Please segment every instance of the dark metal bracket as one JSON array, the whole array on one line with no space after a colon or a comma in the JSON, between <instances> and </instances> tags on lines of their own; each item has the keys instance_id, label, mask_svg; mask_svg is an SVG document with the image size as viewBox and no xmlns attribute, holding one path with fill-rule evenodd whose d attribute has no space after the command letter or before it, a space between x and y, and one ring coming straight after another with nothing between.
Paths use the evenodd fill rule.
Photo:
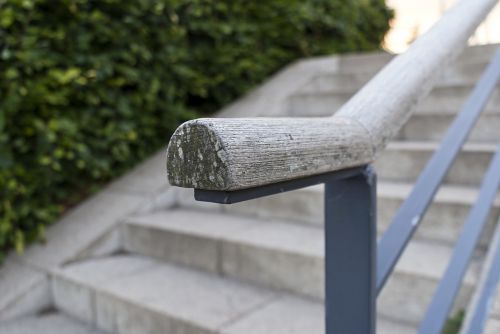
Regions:
<instances>
[{"instance_id":1,"label":"dark metal bracket","mask_svg":"<svg viewBox=\"0 0 500 334\"><path fill-rule=\"evenodd\" d=\"M304 178L281 182L273 184L233 191L218 191L195 189L194 194L195 199L198 201L210 202L224 204L231 204L258 198L295 190L302 188L352 177L356 175L364 173L366 166L362 166L343 170L316 175Z\"/></svg>"}]
</instances>

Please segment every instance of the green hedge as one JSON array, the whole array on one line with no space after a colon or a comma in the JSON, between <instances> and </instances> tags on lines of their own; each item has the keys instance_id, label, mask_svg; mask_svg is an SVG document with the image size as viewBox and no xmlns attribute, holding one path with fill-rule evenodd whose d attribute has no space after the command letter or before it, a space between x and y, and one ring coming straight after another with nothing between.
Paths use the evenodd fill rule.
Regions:
<instances>
[{"instance_id":1,"label":"green hedge","mask_svg":"<svg viewBox=\"0 0 500 334\"><path fill-rule=\"evenodd\" d=\"M300 57L357 50L370 50L378 48L388 27L392 13L381 0L269 0L263 1L225 0L0 0L0 256L13 247L21 251L27 242L43 236L44 227L98 186L116 176L165 144L179 122L201 113L209 113L235 98L289 62Z\"/></svg>"}]
</instances>

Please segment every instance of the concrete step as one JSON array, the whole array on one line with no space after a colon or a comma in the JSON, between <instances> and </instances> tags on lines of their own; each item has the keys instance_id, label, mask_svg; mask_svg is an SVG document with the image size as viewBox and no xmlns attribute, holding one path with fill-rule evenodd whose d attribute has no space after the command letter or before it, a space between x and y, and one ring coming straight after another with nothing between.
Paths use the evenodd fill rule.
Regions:
<instances>
[{"instance_id":1,"label":"concrete step","mask_svg":"<svg viewBox=\"0 0 500 334\"><path fill-rule=\"evenodd\" d=\"M413 114L409 121L404 125L395 140L424 141L440 141L443 137L456 116L454 113L449 113L437 111L421 111L423 112ZM468 138L468 142L483 142L496 143L500 141L500 112L490 113L485 112L480 117L473 129Z\"/></svg>"},{"instance_id":2,"label":"concrete step","mask_svg":"<svg viewBox=\"0 0 500 334\"><path fill-rule=\"evenodd\" d=\"M497 287L494 295L489 306L489 315L488 320L486 326L486 334L490 334L499 333L500 329L500 284L497 283Z\"/></svg>"},{"instance_id":3,"label":"concrete step","mask_svg":"<svg viewBox=\"0 0 500 334\"><path fill-rule=\"evenodd\" d=\"M320 303L276 292L190 269L164 263L139 256L122 255L70 265L56 275L53 284L56 305L61 309L99 327L100 329L118 334L209 334L262 334L266 333L281 334L299 333L318 334L324 333L324 311ZM381 318L378 324L378 333L393 334L412 333L412 327Z\"/></svg>"},{"instance_id":4,"label":"concrete step","mask_svg":"<svg viewBox=\"0 0 500 334\"><path fill-rule=\"evenodd\" d=\"M24 317L4 322L0 322L0 334L69 334L104 334L104 333L90 325L84 324L77 320L74 320L62 314L52 312L50 313Z\"/></svg>"},{"instance_id":5,"label":"concrete step","mask_svg":"<svg viewBox=\"0 0 500 334\"><path fill-rule=\"evenodd\" d=\"M222 333L227 334L266 334L272 333L282 334L322 334L325 332L323 319L324 315L324 309L321 303L290 297L286 297L269 304L233 325L230 326ZM377 320L377 329L376 333L383 334L415 334L415 328L410 325L387 320L380 316Z\"/></svg>"},{"instance_id":6,"label":"concrete step","mask_svg":"<svg viewBox=\"0 0 500 334\"><path fill-rule=\"evenodd\" d=\"M496 334L500 333L500 319L493 318L489 318L486 324L486 326L484 334Z\"/></svg>"},{"instance_id":7,"label":"concrete step","mask_svg":"<svg viewBox=\"0 0 500 334\"><path fill-rule=\"evenodd\" d=\"M179 206L183 208L232 213L245 216L267 219L279 219L299 223L315 225L319 226L323 224L324 212L323 186L314 186L298 190L235 204L229 205L220 205L194 201L192 190L179 189ZM442 185L415 235L417 239L441 242L452 245L458 236L471 206L477 197L478 191L470 187ZM378 198L377 216L379 233L385 230L399 207L412 189L412 184L379 181L377 186ZM500 213L500 194L496 200L490 216L490 220L481 243L482 247L486 245L493 229L495 219Z\"/></svg>"},{"instance_id":8,"label":"concrete step","mask_svg":"<svg viewBox=\"0 0 500 334\"><path fill-rule=\"evenodd\" d=\"M424 240L428 240L453 245L458 237L468 214L478 195L478 190L473 188L459 186L443 185L438 191L433 202L427 211L419 228L416 233L415 237ZM388 226L393 218L397 210L410 193L413 187L412 185L401 183L388 183L380 183L379 191L378 216L380 226L380 230L385 230ZM493 207L490 213L489 221L487 225L480 241L480 247L486 247L488 244L495 226L496 218L500 213L500 194L496 199Z\"/></svg>"},{"instance_id":9,"label":"concrete step","mask_svg":"<svg viewBox=\"0 0 500 334\"><path fill-rule=\"evenodd\" d=\"M367 52L369 53L353 54L349 54L343 55L340 59L340 72L346 73L375 72L379 70L386 65L389 61L393 59L395 55L385 52ZM499 46L499 44L490 44L488 45L484 45L468 47L461 53L453 65L458 65L470 63L485 62L489 61Z\"/></svg>"},{"instance_id":10,"label":"concrete step","mask_svg":"<svg viewBox=\"0 0 500 334\"><path fill-rule=\"evenodd\" d=\"M288 102L288 113L292 116L312 117L323 116L330 116L344 104L345 104L356 91L344 91L338 92L334 90L326 90L324 91L318 90L314 92L302 93L299 92L289 97ZM422 110L438 110L458 112L472 91L473 86L467 85L437 87L418 105L416 113ZM493 93L485 109L485 112L492 113L498 113L500 102L500 89L496 89Z\"/></svg>"},{"instance_id":11,"label":"concrete step","mask_svg":"<svg viewBox=\"0 0 500 334\"><path fill-rule=\"evenodd\" d=\"M394 182L406 182L411 183L415 182L434 152L441 144L433 142L416 142L402 141L400 142L391 142L377 159L374 165L376 169L379 179ZM445 183L457 185L465 185L478 187L484 177L491 160L495 153L497 146L496 144L479 143L471 143L465 145L453 164L444 181Z\"/></svg>"},{"instance_id":12,"label":"concrete step","mask_svg":"<svg viewBox=\"0 0 500 334\"><path fill-rule=\"evenodd\" d=\"M484 60L491 59L491 58L500 46L500 44L491 44L479 45L469 46L464 49L457 59L457 62L467 62Z\"/></svg>"},{"instance_id":13,"label":"concrete step","mask_svg":"<svg viewBox=\"0 0 500 334\"><path fill-rule=\"evenodd\" d=\"M268 221L214 213L177 210L161 212L139 217L131 218L124 227L123 240L127 251L149 256L233 278L268 288L286 291L318 300L324 299L324 234L321 228L299 224L291 224L279 221ZM398 265L387 287L379 298L380 314L400 321L418 323L430 300L433 291L446 266L451 253L451 247L417 240L411 243ZM478 262L475 262L465 281L464 288L456 307L461 309L465 306L477 277Z\"/></svg>"},{"instance_id":14,"label":"concrete step","mask_svg":"<svg viewBox=\"0 0 500 334\"><path fill-rule=\"evenodd\" d=\"M314 77L295 93L303 94L307 94L330 91L351 93L358 90L370 80L377 72L378 67L376 71L359 72L355 71L349 73L341 72L328 72L322 73ZM446 69L442 75L442 78L436 82L436 87L457 86L465 86L463 85L473 86L477 81L490 61L481 61L483 62L461 63L453 65Z\"/></svg>"},{"instance_id":15,"label":"concrete step","mask_svg":"<svg viewBox=\"0 0 500 334\"><path fill-rule=\"evenodd\" d=\"M219 333L221 328L276 298L275 293L204 273L159 262L154 260L137 256L121 255L71 265L57 273L53 280L54 301L57 308L88 323L92 323L102 330L118 334L169 333L196 334Z\"/></svg>"}]
</instances>

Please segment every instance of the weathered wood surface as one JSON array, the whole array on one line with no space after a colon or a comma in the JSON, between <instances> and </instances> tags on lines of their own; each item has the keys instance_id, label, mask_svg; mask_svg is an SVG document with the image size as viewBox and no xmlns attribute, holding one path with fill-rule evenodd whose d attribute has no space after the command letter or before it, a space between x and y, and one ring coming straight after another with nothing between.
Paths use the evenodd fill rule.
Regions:
<instances>
[{"instance_id":1,"label":"weathered wood surface","mask_svg":"<svg viewBox=\"0 0 500 334\"><path fill-rule=\"evenodd\" d=\"M246 188L261 184L286 180L311 175L311 170L320 173L370 162L373 155L372 146L366 130L355 121L339 117L330 118L294 118L290 119L270 118L226 119L199 119L185 123L177 130L170 141L167 157L170 183L179 186L206 189L230 190Z\"/></svg>"},{"instance_id":2,"label":"weathered wood surface","mask_svg":"<svg viewBox=\"0 0 500 334\"><path fill-rule=\"evenodd\" d=\"M408 120L415 106L429 93L442 70L458 56L465 46L469 37L497 2L496 0L462 0L437 23L429 32L418 39L406 53L395 58L332 117L326 118L264 118L200 119L184 123L174 133L167 150L167 171L170 184L177 186L211 190L234 190L258 186L362 165L373 161L377 154Z\"/></svg>"}]
</instances>

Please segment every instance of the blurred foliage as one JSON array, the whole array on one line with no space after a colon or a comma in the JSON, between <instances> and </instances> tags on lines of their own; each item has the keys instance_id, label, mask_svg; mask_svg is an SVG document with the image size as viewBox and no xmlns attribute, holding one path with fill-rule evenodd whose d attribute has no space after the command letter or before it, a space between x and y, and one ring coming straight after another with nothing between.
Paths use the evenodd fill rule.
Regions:
<instances>
[{"instance_id":1,"label":"blurred foliage","mask_svg":"<svg viewBox=\"0 0 500 334\"><path fill-rule=\"evenodd\" d=\"M376 49L380 45L392 14L382 0L273 0L263 1L217 0L0 0L0 256L13 247L21 252L26 243L43 236L44 227L97 186L116 176L167 143L169 136L179 123L200 113L208 113L231 101L284 65L297 58L323 54Z\"/></svg>"},{"instance_id":2,"label":"blurred foliage","mask_svg":"<svg viewBox=\"0 0 500 334\"><path fill-rule=\"evenodd\" d=\"M442 334L458 334L460 331L463 322L465 317L465 311L463 310L459 310L453 317L449 318L442 331Z\"/></svg>"}]
</instances>

